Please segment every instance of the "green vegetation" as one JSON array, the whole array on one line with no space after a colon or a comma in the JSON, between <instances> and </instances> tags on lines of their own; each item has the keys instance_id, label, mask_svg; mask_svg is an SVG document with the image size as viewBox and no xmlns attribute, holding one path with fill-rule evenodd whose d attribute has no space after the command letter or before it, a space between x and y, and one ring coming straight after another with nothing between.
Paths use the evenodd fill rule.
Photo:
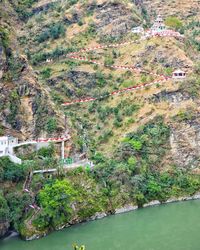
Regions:
<instances>
[{"instance_id":1,"label":"green vegetation","mask_svg":"<svg viewBox=\"0 0 200 250\"><path fill-rule=\"evenodd\" d=\"M9 220L9 211L10 213L9 208L7 202L7 201L3 195L3 193L0 189L0 222L4 222Z\"/></svg>"},{"instance_id":2,"label":"green vegetation","mask_svg":"<svg viewBox=\"0 0 200 250\"><path fill-rule=\"evenodd\" d=\"M2 27L0 27L0 40L3 46L3 47L5 50L5 52L7 47L8 49L9 43L9 34L8 30Z\"/></svg>"},{"instance_id":3,"label":"green vegetation","mask_svg":"<svg viewBox=\"0 0 200 250\"><path fill-rule=\"evenodd\" d=\"M77 193L69 182L65 180L61 181L57 180L51 184L48 184L39 192L38 199L40 205L43 209L41 214L38 219L34 222L40 230L50 225L54 227L61 225L63 223L67 223L71 217L73 211L71 207L72 202L76 200L77 196Z\"/></svg>"},{"instance_id":4,"label":"green vegetation","mask_svg":"<svg viewBox=\"0 0 200 250\"><path fill-rule=\"evenodd\" d=\"M7 117L7 122L12 125L13 128L16 128L17 124L16 122L16 118L17 114L18 114L20 101L19 96L16 90L15 90L10 93L10 102L9 106L10 112L8 116Z\"/></svg>"},{"instance_id":5,"label":"green vegetation","mask_svg":"<svg viewBox=\"0 0 200 250\"><path fill-rule=\"evenodd\" d=\"M57 123L56 119L51 117L52 118L49 118L46 125L46 129L48 133L52 133L56 131L57 127Z\"/></svg>"},{"instance_id":6,"label":"green vegetation","mask_svg":"<svg viewBox=\"0 0 200 250\"><path fill-rule=\"evenodd\" d=\"M32 15L31 11L29 10L30 8L36 0L19 0L15 2L13 0L12 5L13 5L15 10L18 14L21 20L25 20Z\"/></svg>"},{"instance_id":7,"label":"green vegetation","mask_svg":"<svg viewBox=\"0 0 200 250\"><path fill-rule=\"evenodd\" d=\"M20 231L23 235L29 234L26 222L32 218L33 211L27 208L32 202L33 197L26 193L22 193L22 184L30 169L57 167L58 171L54 175L46 176L34 175L32 182L30 187L35 198L36 204L41 208L32 221L32 225L37 232L45 232L73 222L86 220L98 212L114 213L114 210L127 204L136 204L140 206L147 202L154 200L164 201L171 197L176 197L186 195L191 195L198 191L200 187L200 176L191 174L189 170L180 168L174 165L169 165L167 169L163 168L165 157L169 151L169 140L170 130L169 126L165 124L162 117L158 117L149 123L139 128L136 132L128 134L117 148L112 158L108 159L100 153L96 152L92 153L91 158L95 165L94 169L88 170L81 168L65 172L55 159L55 148L51 145L47 148L40 149L36 154L31 154L22 165L17 165L10 162L8 158L1 158L0 165L0 182L10 181L18 188L9 192L1 192L0 199L3 203L0 207L0 214L5 215L9 220L13 228ZM106 140L110 133L109 131L101 140Z\"/></svg>"},{"instance_id":8,"label":"green vegetation","mask_svg":"<svg viewBox=\"0 0 200 250\"><path fill-rule=\"evenodd\" d=\"M183 23L178 17L172 16L171 17L167 17L165 21L165 23L168 27L173 28L177 30L179 30L183 27Z\"/></svg>"},{"instance_id":9,"label":"green vegetation","mask_svg":"<svg viewBox=\"0 0 200 250\"><path fill-rule=\"evenodd\" d=\"M41 73L43 79L49 78L51 75L51 68L46 68L42 70Z\"/></svg>"},{"instance_id":10,"label":"green vegetation","mask_svg":"<svg viewBox=\"0 0 200 250\"><path fill-rule=\"evenodd\" d=\"M190 22L185 26L184 27L185 32L189 32L187 34L188 43L187 41L188 46L191 46L192 45L197 48L198 51L200 51L200 43L199 39L200 31L200 21L199 21L194 20Z\"/></svg>"},{"instance_id":11,"label":"green vegetation","mask_svg":"<svg viewBox=\"0 0 200 250\"><path fill-rule=\"evenodd\" d=\"M0 181L10 181L17 182L21 180L24 180L25 176L26 176L27 172L26 166L22 165L17 165L11 162L10 161L8 157L1 157L0 160Z\"/></svg>"},{"instance_id":12,"label":"green vegetation","mask_svg":"<svg viewBox=\"0 0 200 250\"><path fill-rule=\"evenodd\" d=\"M36 39L38 43L41 43L49 39L57 39L65 35L65 26L61 23L54 23L56 24L52 24L41 33L38 35Z\"/></svg>"},{"instance_id":13,"label":"green vegetation","mask_svg":"<svg viewBox=\"0 0 200 250\"><path fill-rule=\"evenodd\" d=\"M86 250L85 246L83 245L79 247L77 244L73 244L73 250Z\"/></svg>"}]
</instances>

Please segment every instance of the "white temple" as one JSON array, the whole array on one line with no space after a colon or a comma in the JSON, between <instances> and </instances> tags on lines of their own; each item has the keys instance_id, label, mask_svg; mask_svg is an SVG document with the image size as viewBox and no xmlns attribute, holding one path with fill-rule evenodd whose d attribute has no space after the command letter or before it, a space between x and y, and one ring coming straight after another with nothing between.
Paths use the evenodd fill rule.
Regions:
<instances>
[{"instance_id":1,"label":"white temple","mask_svg":"<svg viewBox=\"0 0 200 250\"><path fill-rule=\"evenodd\" d=\"M161 32L165 30L166 30L166 26L165 25L162 17L160 16L162 15L158 15L155 21L154 22L153 26L151 28L151 32L154 33Z\"/></svg>"},{"instance_id":2,"label":"white temple","mask_svg":"<svg viewBox=\"0 0 200 250\"><path fill-rule=\"evenodd\" d=\"M145 32L144 37L143 35L142 39L145 39L156 36L165 37L171 37L181 38L185 37L178 32L173 30L172 30L165 26L165 24L163 18L162 19L161 15L158 15L153 24L151 28Z\"/></svg>"},{"instance_id":3,"label":"white temple","mask_svg":"<svg viewBox=\"0 0 200 250\"><path fill-rule=\"evenodd\" d=\"M21 164L21 159L20 159L14 155L13 150L14 147L18 145L18 139L11 136L2 136L4 137L0 137L0 157L4 156L8 156L12 162L13 161L15 163Z\"/></svg>"}]
</instances>

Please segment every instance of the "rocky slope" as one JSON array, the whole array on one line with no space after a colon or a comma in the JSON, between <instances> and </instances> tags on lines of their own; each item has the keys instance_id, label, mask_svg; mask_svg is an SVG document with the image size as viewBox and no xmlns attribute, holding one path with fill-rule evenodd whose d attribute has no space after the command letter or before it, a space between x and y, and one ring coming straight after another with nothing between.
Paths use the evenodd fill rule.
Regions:
<instances>
[{"instance_id":1,"label":"rocky slope","mask_svg":"<svg viewBox=\"0 0 200 250\"><path fill-rule=\"evenodd\" d=\"M17 136L22 139L33 138L43 135L47 133L44 128L47 122L47 117L49 116L56 117L58 122L57 132L62 134L63 128L63 120L62 122L63 115L58 110L49 98L49 94L42 86L38 80L38 76L34 71L27 58L23 53L17 39L17 29L23 24L18 17L14 10L12 5L9 2L5 1L0 4L1 10L1 39L0 48L1 54L0 63L1 67L0 69L1 73L0 96L0 110L1 134L12 134Z\"/></svg>"}]
</instances>

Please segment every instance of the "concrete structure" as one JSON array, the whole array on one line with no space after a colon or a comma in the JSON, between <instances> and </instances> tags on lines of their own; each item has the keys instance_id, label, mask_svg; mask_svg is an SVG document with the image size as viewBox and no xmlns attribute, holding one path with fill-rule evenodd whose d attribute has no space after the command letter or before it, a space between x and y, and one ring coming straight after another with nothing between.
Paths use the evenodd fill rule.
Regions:
<instances>
[{"instance_id":1,"label":"concrete structure","mask_svg":"<svg viewBox=\"0 0 200 250\"><path fill-rule=\"evenodd\" d=\"M15 148L27 145L34 144L35 146L35 150L37 150L43 147L48 147L49 143L53 142L56 143L61 143L61 159L64 159L65 151L65 146L64 142L70 139L71 138L70 135L65 135L64 137L56 138L50 138L46 139L42 138L36 140L28 141L23 142L19 143L17 138L15 138L11 136L6 136L0 137L0 157L5 156L9 156L10 160L14 162L15 163L21 164L22 160L15 156L14 149Z\"/></svg>"},{"instance_id":2,"label":"concrete structure","mask_svg":"<svg viewBox=\"0 0 200 250\"><path fill-rule=\"evenodd\" d=\"M3 155L5 155L10 152L11 154L10 150L12 147L13 146L18 144L18 139L11 136L2 136L4 137L0 137L0 156Z\"/></svg>"},{"instance_id":3,"label":"concrete structure","mask_svg":"<svg viewBox=\"0 0 200 250\"><path fill-rule=\"evenodd\" d=\"M21 164L21 159L20 159L13 154L13 147L14 147L18 145L18 139L11 136L2 136L4 137L0 137L0 157L4 156L8 156L10 159L10 160L14 162L14 163Z\"/></svg>"},{"instance_id":4,"label":"concrete structure","mask_svg":"<svg viewBox=\"0 0 200 250\"><path fill-rule=\"evenodd\" d=\"M186 72L179 69L177 71L176 69L173 73L172 79L173 77L173 79L177 79L180 80L181 79L185 79L186 77Z\"/></svg>"},{"instance_id":5,"label":"concrete structure","mask_svg":"<svg viewBox=\"0 0 200 250\"><path fill-rule=\"evenodd\" d=\"M137 34L138 34L144 33L144 28L140 26L132 28L132 33Z\"/></svg>"}]
</instances>

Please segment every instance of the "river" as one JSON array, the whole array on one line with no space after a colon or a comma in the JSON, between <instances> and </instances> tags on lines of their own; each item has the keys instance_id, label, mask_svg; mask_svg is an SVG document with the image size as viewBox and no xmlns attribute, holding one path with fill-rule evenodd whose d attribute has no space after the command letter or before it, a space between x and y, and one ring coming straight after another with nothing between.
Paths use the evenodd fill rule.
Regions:
<instances>
[{"instance_id":1,"label":"river","mask_svg":"<svg viewBox=\"0 0 200 250\"><path fill-rule=\"evenodd\" d=\"M141 209L132 212L111 216L100 220L84 223L67 228L61 231L51 233L51 234L44 238L28 242L25 242L16 237L0 241L0 250L72 250L71 244L75 242L86 245L86 250L200 250L200 200L191 201L175 203Z\"/></svg>"}]
</instances>

